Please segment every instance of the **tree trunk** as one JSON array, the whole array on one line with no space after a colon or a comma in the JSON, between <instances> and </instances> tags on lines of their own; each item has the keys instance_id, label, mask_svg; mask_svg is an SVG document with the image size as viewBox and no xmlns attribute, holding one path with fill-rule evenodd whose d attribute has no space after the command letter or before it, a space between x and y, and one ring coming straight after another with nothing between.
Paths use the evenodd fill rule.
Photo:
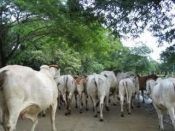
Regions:
<instances>
[{"instance_id":1,"label":"tree trunk","mask_svg":"<svg viewBox=\"0 0 175 131\"><path fill-rule=\"evenodd\" d=\"M6 60L4 55L4 51L3 51L3 35L2 35L2 32L0 31L0 68L6 65ZM1 26L0 26L1 27ZM1 29L2 29L2 28Z\"/></svg>"},{"instance_id":2,"label":"tree trunk","mask_svg":"<svg viewBox=\"0 0 175 131\"><path fill-rule=\"evenodd\" d=\"M3 12L3 9L5 8L1 7L0 10L0 68L6 65L6 62L4 53L3 49L3 45L5 41L5 37L6 33L5 25L3 23L3 14L2 16Z\"/></svg>"}]
</instances>

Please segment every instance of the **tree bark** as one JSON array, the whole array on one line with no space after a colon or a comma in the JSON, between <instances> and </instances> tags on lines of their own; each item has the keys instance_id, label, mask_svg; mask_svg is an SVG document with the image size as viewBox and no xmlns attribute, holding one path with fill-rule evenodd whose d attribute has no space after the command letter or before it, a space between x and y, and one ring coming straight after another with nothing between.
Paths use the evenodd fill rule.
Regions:
<instances>
[{"instance_id":1,"label":"tree bark","mask_svg":"<svg viewBox=\"0 0 175 131\"><path fill-rule=\"evenodd\" d=\"M4 25L3 22L3 18L2 14L3 10L4 9L0 8L0 68L6 65L6 62L3 49L3 44L5 41L5 36L4 38L6 30Z\"/></svg>"},{"instance_id":2,"label":"tree bark","mask_svg":"<svg viewBox=\"0 0 175 131\"><path fill-rule=\"evenodd\" d=\"M5 42L5 36L7 32L5 31L7 31L6 26L5 27L2 23L0 26L1 31L0 29L0 68L6 65L7 63L5 56L4 47L3 46Z\"/></svg>"}]
</instances>

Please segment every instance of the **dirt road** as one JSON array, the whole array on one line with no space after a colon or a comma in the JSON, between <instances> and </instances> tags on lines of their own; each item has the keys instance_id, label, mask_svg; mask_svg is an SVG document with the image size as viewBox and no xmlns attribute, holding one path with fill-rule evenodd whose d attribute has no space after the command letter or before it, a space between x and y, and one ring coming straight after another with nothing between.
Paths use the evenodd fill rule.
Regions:
<instances>
[{"instance_id":1,"label":"dirt road","mask_svg":"<svg viewBox=\"0 0 175 131\"><path fill-rule=\"evenodd\" d=\"M104 121L99 123L99 119L93 117L93 112L91 108L89 111L84 111L84 113L80 114L77 109L73 108L72 114L69 116L65 116L64 114L64 110L59 110L57 111L56 122L56 126L58 131L159 131L158 124L158 119L156 113L150 109L150 106L142 105L142 107L140 108L135 108L130 116L125 113L125 117L123 118L120 117L120 111L119 113L120 106L118 105L116 106L111 106L110 108L110 112L104 111ZM41 118L38 125L37 126L36 131L51 131L51 129L50 118L48 114L45 118ZM28 120L19 120L17 126L17 130L15 131L30 131L31 125L32 125L30 121ZM170 123L169 118L164 121L165 129L165 131L173 131L173 129Z\"/></svg>"}]
</instances>

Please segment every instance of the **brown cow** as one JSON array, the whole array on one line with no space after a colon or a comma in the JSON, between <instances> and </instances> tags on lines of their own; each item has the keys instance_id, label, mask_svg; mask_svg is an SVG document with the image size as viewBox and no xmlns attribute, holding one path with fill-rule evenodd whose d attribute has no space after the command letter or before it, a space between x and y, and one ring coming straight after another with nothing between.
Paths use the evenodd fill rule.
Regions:
<instances>
[{"instance_id":1,"label":"brown cow","mask_svg":"<svg viewBox=\"0 0 175 131\"><path fill-rule=\"evenodd\" d=\"M87 97L86 86L86 76L74 76L75 81L76 85L75 97L76 107L77 108L79 104L80 113L82 113L83 99L83 95L84 95L86 103L86 110L88 110L87 103L87 99L88 95ZM79 99L77 104L77 101L77 95Z\"/></svg>"},{"instance_id":2,"label":"brown cow","mask_svg":"<svg viewBox=\"0 0 175 131\"><path fill-rule=\"evenodd\" d=\"M145 76L141 76L137 75L139 80L139 87L141 91L143 98L143 103L145 103L144 96L144 90L146 90L146 82L149 78L150 79L156 80L158 78L157 75L153 74Z\"/></svg>"}]
</instances>

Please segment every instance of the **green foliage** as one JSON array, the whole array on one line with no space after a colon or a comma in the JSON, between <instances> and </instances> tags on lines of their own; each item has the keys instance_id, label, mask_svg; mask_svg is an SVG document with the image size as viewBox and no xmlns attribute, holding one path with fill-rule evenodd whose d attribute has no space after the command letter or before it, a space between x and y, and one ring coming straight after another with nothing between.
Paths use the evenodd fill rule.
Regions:
<instances>
[{"instance_id":1,"label":"green foliage","mask_svg":"<svg viewBox=\"0 0 175 131\"><path fill-rule=\"evenodd\" d=\"M4 34L4 40L0 41L0 46L2 46L2 54L0 54L0 63L1 61L1 56L6 60L4 64L19 64L29 66L39 70L39 67L44 64L57 64L60 66L62 74L90 74L95 72L98 73L104 70L114 70L119 69L124 71L128 71L132 70L137 72L150 71L150 62L147 57L147 54L151 51L145 46L143 46L138 48L130 49L123 46L119 38L114 36L112 32L99 22L99 19L94 17L85 10L79 2L79 0L48 0L44 1L40 0L18 0L12 1L8 0L5 7L8 9L3 11L3 13L11 14L1 18L6 22L1 22L0 26L7 30L0 30L0 34ZM16 17L14 21L11 22L12 17ZM10 15L11 18L7 19ZM13 14L11 11L13 8ZM151 70L154 67L153 64Z\"/></svg>"},{"instance_id":2,"label":"green foliage","mask_svg":"<svg viewBox=\"0 0 175 131\"><path fill-rule=\"evenodd\" d=\"M92 0L94 1L88 0L80 0L80 2L84 8L92 16L93 13L93 17L97 17L100 22L101 22L111 29L116 36L122 36L124 32L124 34L128 33L134 37L138 37L144 30L146 28L153 32L154 36L158 37L160 41L161 42L166 40L167 41L172 42L172 41L175 37L175 29L173 25L173 23L174 13L169 13L174 11L174 0Z\"/></svg>"},{"instance_id":3,"label":"green foliage","mask_svg":"<svg viewBox=\"0 0 175 131\"><path fill-rule=\"evenodd\" d=\"M162 63L160 67L161 70L164 71L173 71L174 73L175 69L174 66L175 68L175 45L173 45L167 48L166 49L165 51L161 53L161 57Z\"/></svg>"},{"instance_id":4,"label":"green foliage","mask_svg":"<svg viewBox=\"0 0 175 131\"><path fill-rule=\"evenodd\" d=\"M135 47L132 48L131 51L132 54L142 56L148 56L151 52L151 51L148 46L147 47L144 43L140 43L141 46Z\"/></svg>"},{"instance_id":5,"label":"green foliage","mask_svg":"<svg viewBox=\"0 0 175 131\"><path fill-rule=\"evenodd\" d=\"M173 46L168 47L165 51L161 53L161 59L162 61L163 59L164 63L173 64L175 63L175 45L171 45Z\"/></svg>"}]
</instances>

